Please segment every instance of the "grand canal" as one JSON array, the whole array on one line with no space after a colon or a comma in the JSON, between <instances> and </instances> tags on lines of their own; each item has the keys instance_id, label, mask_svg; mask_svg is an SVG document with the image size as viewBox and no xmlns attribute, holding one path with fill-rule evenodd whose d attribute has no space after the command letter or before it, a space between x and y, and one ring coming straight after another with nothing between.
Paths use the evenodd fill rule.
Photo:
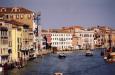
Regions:
<instances>
[{"instance_id":1,"label":"grand canal","mask_svg":"<svg viewBox=\"0 0 115 75\"><path fill-rule=\"evenodd\" d=\"M99 50L95 50L97 51L94 51L94 56L90 57L87 57L85 56L83 51L79 51L72 53L66 54L67 57L64 59L59 59L57 54L49 54L42 57L40 57L34 60L28 62L28 63L24 68L18 69L14 69L8 72L8 75L54 75L55 72L62 72L63 74L64 75L115 75L115 65L114 63L112 64L105 63L103 59L100 55L100 51Z\"/></svg>"}]
</instances>

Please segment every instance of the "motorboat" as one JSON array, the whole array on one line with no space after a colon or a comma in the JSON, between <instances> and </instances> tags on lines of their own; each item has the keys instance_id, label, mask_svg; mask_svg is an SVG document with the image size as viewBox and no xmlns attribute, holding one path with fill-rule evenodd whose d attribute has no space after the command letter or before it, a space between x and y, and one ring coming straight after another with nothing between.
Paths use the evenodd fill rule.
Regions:
<instances>
[{"instance_id":1,"label":"motorboat","mask_svg":"<svg viewBox=\"0 0 115 75\"><path fill-rule=\"evenodd\" d=\"M108 62L109 63L113 63L114 62L115 64L115 48L109 48L109 50L108 48L104 54L104 60Z\"/></svg>"},{"instance_id":2,"label":"motorboat","mask_svg":"<svg viewBox=\"0 0 115 75\"><path fill-rule=\"evenodd\" d=\"M115 52L111 52L110 54L111 60L111 62L115 62Z\"/></svg>"},{"instance_id":3,"label":"motorboat","mask_svg":"<svg viewBox=\"0 0 115 75\"><path fill-rule=\"evenodd\" d=\"M65 58L66 57L64 53L61 53L61 55L60 53L58 57L61 58Z\"/></svg>"},{"instance_id":4,"label":"motorboat","mask_svg":"<svg viewBox=\"0 0 115 75\"><path fill-rule=\"evenodd\" d=\"M93 56L93 52L91 50L87 50L85 56Z\"/></svg>"},{"instance_id":5,"label":"motorboat","mask_svg":"<svg viewBox=\"0 0 115 75\"><path fill-rule=\"evenodd\" d=\"M115 63L115 52L113 52L109 53L109 55L107 57L106 61L109 63Z\"/></svg>"}]
</instances>

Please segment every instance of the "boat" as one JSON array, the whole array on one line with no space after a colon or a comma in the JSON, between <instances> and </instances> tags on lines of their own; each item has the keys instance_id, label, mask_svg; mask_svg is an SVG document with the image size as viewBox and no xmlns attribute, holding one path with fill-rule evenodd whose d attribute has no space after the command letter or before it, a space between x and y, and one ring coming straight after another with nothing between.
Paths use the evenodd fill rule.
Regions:
<instances>
[{"instance_id":1,"label":"boat","mask_svg":"<svg viewBox=\"0 0 115 75\"><path fill-rule=\"evenodd\" d=\"M111 59L112 60L110 61L115 62L115 52L112 52L110 53Z\"/></svg>"},{"instance_id":2,"label":"boat","mask_svg":"<svg viewBox=\"0 0 115 75\"><path fill-rule=\"evenodd\" d=\"M58 57L61 58L65 58L66 57L64 53L61 53L61 55L60 53Z\"/></svg>"},{"instance_id":3,"label":"boat","mask_svg":"<svg viewBox=\"0 0 115 75\"><path fill-rule=\"evenodd\" d=\"M115 52L108 52L107 54L107 51L105 57L104 55L104 60L109 63L115 63Z\"/></svg>"},{"instance_id":4,"label":"boat","mask_svg":"<svg viewBox=\"0 0 115 75\"><path fill-rule=\"evenodd\" d=\"M93 52L91 50L87 50L85 56L93 56Z\"/></svg>"},{"instance_id":5,"label":"boat","mask_svg":"<svg viewBox=\"0 0 115 75\"><path fill-rule=\"evenodd\" d=\"M104 57L103 57L106 62L110 63L115 62L115 47L111 47L111 45L109 48L105 49L104 53Z\"/></svg>"},{"instance_id":6,"label":"boat","mask_svg":"<svg viewBox=\"0 0 115 75\"><path fill-rule=\"evenodd\" d=\"M64 74L60 72L56 72L56 73L53 74L55 75L62 75Z\"/></svg>"}]
</instances>

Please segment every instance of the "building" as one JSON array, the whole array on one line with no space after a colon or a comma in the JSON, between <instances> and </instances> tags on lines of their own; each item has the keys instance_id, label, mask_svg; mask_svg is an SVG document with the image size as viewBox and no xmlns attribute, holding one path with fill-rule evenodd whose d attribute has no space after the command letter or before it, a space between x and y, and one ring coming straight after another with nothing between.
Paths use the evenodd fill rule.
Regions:
<instances>
[{"instance_id":1,"label":"building","mask_svg":"<svg viewBox=\"0 0 115 75\"><path fill-rule=\"evenodd\" d=\"M112 35L111 33L112 37L111 35L112 44L112 47L115 47L115 30L112 30Z\"/></svg>"},{"instance_id":2,"label":"building","mask_svg":"<svg viewBox=\"0 0 115 75\"><path fill-rule=\"evenodd\" d=\"M0 14L2 18L2 19L7 20L14 20L20 22L24 24L29 25L30 28L33 28L33 15L34 15L32 11L25 8L19 7L0 7Z\"/></svg>"},{"instance_id":3,"label":"building","mask_svg":"<svg viewBox=\"0 0 115 75\"><path fill-rule=\"evenodd\" d=\"M30 59L29 58L30 53L31 54L30 52L33 47L31 42L30 41L34 40L32 39L33 37L31 31L28 27L28 26L22 23L12 20L11 21L5 20L1 20L1 28L4 28L4 30L1 29L1 42L3 39L3 43L2 41L0 46L1 50L1 55L5 55L5 57L7 53L7 59L5 58L6 60L3 62L9 62L9 63L11 62L20 61L21 57L22 58L26 60Z\"/></svg>"},{"instance_id":4,"label":"building","mask_svg":"<svg viewBox=\"0 0 115 75\"><path fill-rule=\"evenodd\" d=\"M72 46L74 50L76 49L80 49L79 45L78 44L78 37L75 35L73 35L72 38Z\"/></svg>"},{"instance_id":5,"label":"building","mask_svg":"<svg viewBox=\"0 0 115 75\"><path fill-rule=\"evenodd\" d=\"M75 50L78 49L85 49L91 47L89 48L93 49L95 44L94 43L94 30L91 30L85 29L79 26L72 26L68 27L62 27L62 29L58 30L58 29L53 31L55 32L53 35L57 34L60 30L60 35L61 33L63 34L61 35L66 34L62 32L67 32L66 33L71 35L69 37L71 37L71 40L68 41L72 44L71 45L70 47ZM55 37L54 35L52 39L56 38L56 36ZM54 42L54 43L52 42L53 45L57 43ZM57 36L57 37L61 37L59 36ZM67 37L68 39L68 36L66 36ZM56 44L55 46L57 46Z\"/></svg>"},{"instance_id":6,"label":"building","mask_svg":"<svg viewBox=\"0 0 115 75\"><path fill-rule=\"evenodd\" d=\"M72 33L63 31L63 30L58 29L56 30L55 28L54 30L50 30L51 36L51 42L52 42L51 46L53 47L57 47L58 50L65 50L73 48L72 47Z\"/></svg>"},{"instance_id":7,"label":"building","mask_svg":"<svg viewBox=\"0 0 115 75\"><path fill-rule=\"evenodd\" d=\"M91 30L94 30L94 40L95 48L107 48L109 45L109 41L108 43L109 40L110 28L105 26L98 26L96 27L92 27Z\"/></svg>"},{"instance_id":8,"label":"building","mask_svg":"<svg viewBox=\"0 0 115 75\"><path fill-rule=\"evenodd\" d=\"M44 49L51 49L51 43L52 45L51 38L51 34L48 30L44 30L43 28L42 33L42 41L41 45L42 43L41 48Z\"/></svg>"},{"instance_id":9,"label":"building","mask_svg":"<svg viewBox=\"0 0 115 75\"><path fill-rule=\"evenodd\" d=\"M35 34L33 33L34 29L33 30L34 26L33 28L34 24L32 23L36 23L34 21L34 16L35 14L31 11L25 8L19 7L0 7L0 19L3 20L4 20L5 24L10 24L11 27L10 32L11 36L9 38L9 42L11 43L11 47L8 48L10 48L12 53L11 54L12 61L19 61L19 58L22 57L25 59L27 58L28 60L30 54L31 55L32 55L34 51L32 50L34 50L33 46L34 42L33 44L33 39Z\"/></svg>"},{"instance_id":10,"label":"building","mask_svg":"<svg viewBox=\"0 0 115 75\"><path fill-rule=\"evenodd\" d=\"M41 31L41 27L40 23L41 19L40 16L41 18L41 13L39 11L38 13L34 13L33 27L34 36L33 34L34 38L33 39L34 44L34 48L36 51L36 52L41 49L41 44L42 40L41 42L42 38Z\"/></svg>"},{"instance_id":11,"label":"building","mask_svg":"<svg viewBox=\"0 0 115 75\"><path fill-rule=\"evenodd\" d=\"M79 49L80 49L80 45L78 43L80 36L79 38L79 33L82 29L82 27L78 25L76 26L64 27L62 27L62 30L65 31L72 33L72 46L74 50Z\"/></svg>"},{"instance_id":12,"label":"building","mask_svg":"<svg viewBox=\"0 0 115 75\"><path fill-rule=\"evenodd\" d=\"M77 33L79 33L79 38L78 41L79 39L78 43L81 49L90 49L88 48L93 49L94 47L94 31L90 31L86 29L87 30L83 30Z\"/></svg>"},{"instance_id":13,"label":"building","mask_svg":"<svg viewBox=\"0 0 115 75\"><path fill-rule=\"evenodd\" d=\"M11 28L10 24L6 24L5 22L0 20L0 64L3 64L9 61L9 56L11 52L11 50L9 48L11 47L10 36L9 31L10 33L10 28Z\"/></svg>"}]
</instances>

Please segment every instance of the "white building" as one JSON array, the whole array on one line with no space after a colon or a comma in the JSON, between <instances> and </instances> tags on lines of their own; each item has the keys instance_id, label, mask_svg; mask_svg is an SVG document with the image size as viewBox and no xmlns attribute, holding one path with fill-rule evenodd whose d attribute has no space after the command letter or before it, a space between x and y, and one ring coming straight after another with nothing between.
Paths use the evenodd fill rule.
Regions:
<instances>
[{"instance_id":1,"label":"white building","mask_svg":"<svg viewBox=\"0 0 115 75\"><path fill-rule=\"evenodd\" d=\"M85 49L90 47L92 50L94 47L94 31L82 30L78 32L77 31L78 41L78 45L79 45L81 49Z\"/></svg>"},{"instance_id":2,"label":"white building","mask_svg":"<svg viewBox=\"0 0 115 75\"><path fill-rule=\"evenodd\" d=\"M58 50L62 50L69 49L72 47L72 34L70 33L65 32L67 33L62 32L64 33L56 32L51 32L51 42L52 42L51 46L53 47L57 47Z\"/></svg>"}]
</instances>

